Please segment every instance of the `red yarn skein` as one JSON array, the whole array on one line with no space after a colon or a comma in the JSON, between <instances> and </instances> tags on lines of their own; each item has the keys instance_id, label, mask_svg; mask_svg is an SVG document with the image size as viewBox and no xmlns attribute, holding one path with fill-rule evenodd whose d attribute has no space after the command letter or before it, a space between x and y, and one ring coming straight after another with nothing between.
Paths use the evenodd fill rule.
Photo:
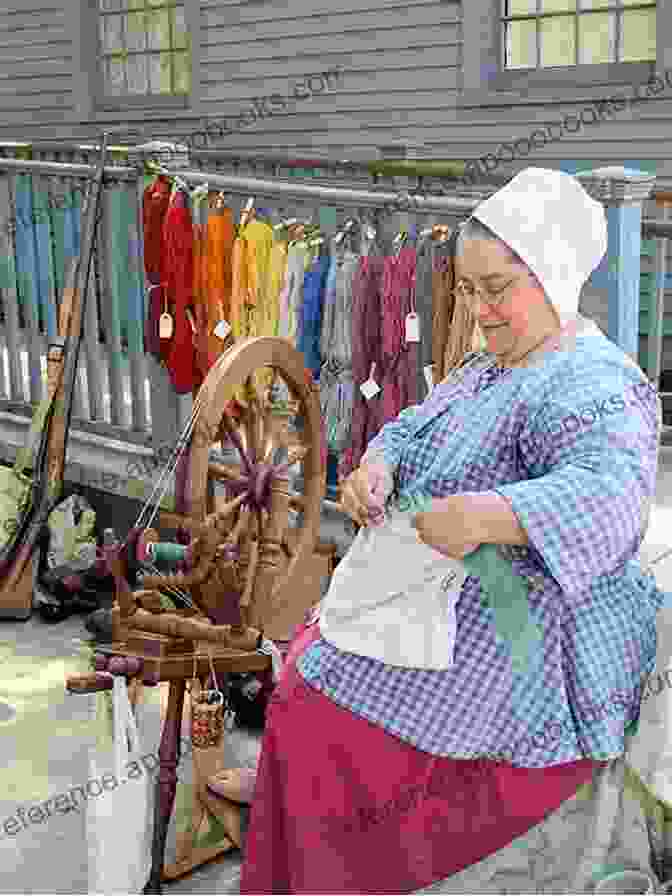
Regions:
<instances>
[{"instance_id":1,"label":"red yarn skein","mask_svg":"<svg viewBox=\"0 0 672 896\"><path fill-rule=\"evenodd\" d=\"M174 327L166 362L173 385L178 394L191 393L200 379L196 364L196 356L193 331L186 315L187 308L194 316L193 293L193 269L194 259L193 242L194 238L192 217L184 196L178 191L170 205L164 223L163 234L162 279L164 283Z\"/></svg>"}]
</instances>

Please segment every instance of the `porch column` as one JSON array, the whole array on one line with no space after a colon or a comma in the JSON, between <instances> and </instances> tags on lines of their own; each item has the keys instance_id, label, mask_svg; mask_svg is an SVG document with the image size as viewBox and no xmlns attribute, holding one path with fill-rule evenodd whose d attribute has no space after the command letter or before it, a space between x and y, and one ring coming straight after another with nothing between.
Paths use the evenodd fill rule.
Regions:
<instances>
[{"instance_id":1,"label":"porch column","mask_svg":"<svg viewBox=\"0 0 672 896\"><path fill-rule=\"evenodd\" d=\"M643 203L650 196L655 180L655 175L619 166L609 166L575 174L592 198L602 202L606 209L608 232L608 245L606 261L606 283L608 299L608 337L637 362L639 351L639 308L641 249L641 234Z\"/></svg>"}]
</instances>

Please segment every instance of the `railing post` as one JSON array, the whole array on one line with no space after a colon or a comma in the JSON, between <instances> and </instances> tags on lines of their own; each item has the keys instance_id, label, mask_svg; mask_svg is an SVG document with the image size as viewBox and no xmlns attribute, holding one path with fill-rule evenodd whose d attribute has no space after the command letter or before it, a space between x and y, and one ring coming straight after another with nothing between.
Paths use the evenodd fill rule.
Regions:
<instances>
[{"instance_id":1,"label":"railing post","mask_svg":"<svg viewBox=\"0 0 672 896\"><path fill-rule=\"evenodd\" d=\"M655 181L655 175L618 166L613 166L577 173L576 176L590 195L604 204L606 208L608 231L607 269L608 319L608 337L623 349L637 363L639 352L639 328L641 249L641 234L643 202L649 197Z\"/></svg>"},{"instance_id":2,"label":"railing post","mask_svg":"<svg viewBox=\"0 0 672 896\"><path fill-rule=\"evenodd\" d=\"M655 286L652 294L649 315L649 329L647 363L647 372L650 379L654 384L659 385L662 370L666 281L667 277L667 265L668 237L658 237L656 241L655 266ZM662 221L666 223L670 222L670 212L672 208L672 204L669 198L657 200L662 207Z\"/></svg>"}]
</instances>

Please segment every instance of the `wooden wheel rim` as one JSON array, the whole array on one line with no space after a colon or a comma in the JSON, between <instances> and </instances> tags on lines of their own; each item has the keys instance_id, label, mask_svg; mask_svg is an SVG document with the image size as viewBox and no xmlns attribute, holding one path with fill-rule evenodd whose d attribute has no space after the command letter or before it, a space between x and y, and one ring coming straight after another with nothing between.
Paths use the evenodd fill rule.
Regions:
<instances>
[{"instance_id":1,"label":"wooden wheel rim","mask_svg":"<svg viewBox=\"0 0 672 896\"><path fill-rule=\"evenodd\" d=\"M319 401L307 381L303 355L284 339L273 337L258 337L241 341L230 348L209 372L196 399L202 404L194 428L189 456L187 493L190 516L203 521L208 513L207 501L211 434L218 431L225 414L225 408L235 389L261 368L275 368L290 388L299 404L299 413L303 418L303 442L308 451L303 461L303 517L293 555L288 563L284 574L279 574L273 586L271 600L283 589L313 552L319 531L321 504L325 490L325 473L322 469L320 448L321 424Z\"/></svg>"}]
</instances>

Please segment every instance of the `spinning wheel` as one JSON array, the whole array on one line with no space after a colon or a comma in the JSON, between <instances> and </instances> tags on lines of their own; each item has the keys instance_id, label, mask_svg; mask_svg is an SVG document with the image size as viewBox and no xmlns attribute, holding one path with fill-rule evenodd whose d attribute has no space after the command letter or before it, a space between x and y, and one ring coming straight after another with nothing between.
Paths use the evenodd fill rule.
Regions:
<instances>
[{"instance_id":1,"label":"spinning wheel","mask_svg":"<svg viewBox=\"0 0 672 896\"><path fill-rule=\"evenodd\" d=\"M67 688L74 693L110 689L113 674L124 674L132 683L140 679L147 685L170 681L168 707L161 740L152 872L145 892L160 892L166 834L176 790L180 735L186 680L205 680L211 669L223 677L228 673L269 669L271 658L259 650L266 625L286 606L316 545L325 480L324 458L321 448L319 398L305 370L302 355L283 339L258 337L234 345L214 365L195 399L193 413L170 460L122 547L106 548L108 565L115 578L116 596L113 612L113 644L98 653L95 674L68 679ZM158 511L174 472L176 483L176 513ZM152 523L158 515L159 527L177 530L177 541L161 541ZM173 878L214 855L207 855L165 875ZM296 526L290 527L290 511L298 515ZM300 491L292 491L292 481L301 483ZM142 590L131 590L134 579ZM222 456L225 448L233 458Z\"/></svg>"},{"instance_id":2,"label":"spinning wheel","mask_svg":"<svg viewBox=\"0 0 672 896\"><path fill-rule=\"evenodd\" d=\"M243 634L237 625L252 625L261 630L281 605L282 597L314 550L326 477L320 449L320 414L317 394L307 380L302 356L285 340L264 338L245 341L231 348L209 374L196 399L194 413L182 441L189 440L189 450L170 463L184 483L184 497L188 515L162 513L159 518L163 526L189 530L196 538L183 555L160 546L151 549L155 557L173 556L192 565L189 572L167 577L144 576L143 589L163 588L189 592L193 602L214 624L233 623L235 634ZM222 444L234 453L234 463L223 463L213 459L213 449ZM151 529L141 536L139 561L143 561L142 547L157 538ZM302 484L301 493L289 491L291 469ZM288 512L298 513L299 523L289 531ZM289 399L272 400L272 396L284 393ZM234 603L240 606L240 619L236 618ZM298 417L302 428L291 427Z\"/></svg>"}]
</instances>

